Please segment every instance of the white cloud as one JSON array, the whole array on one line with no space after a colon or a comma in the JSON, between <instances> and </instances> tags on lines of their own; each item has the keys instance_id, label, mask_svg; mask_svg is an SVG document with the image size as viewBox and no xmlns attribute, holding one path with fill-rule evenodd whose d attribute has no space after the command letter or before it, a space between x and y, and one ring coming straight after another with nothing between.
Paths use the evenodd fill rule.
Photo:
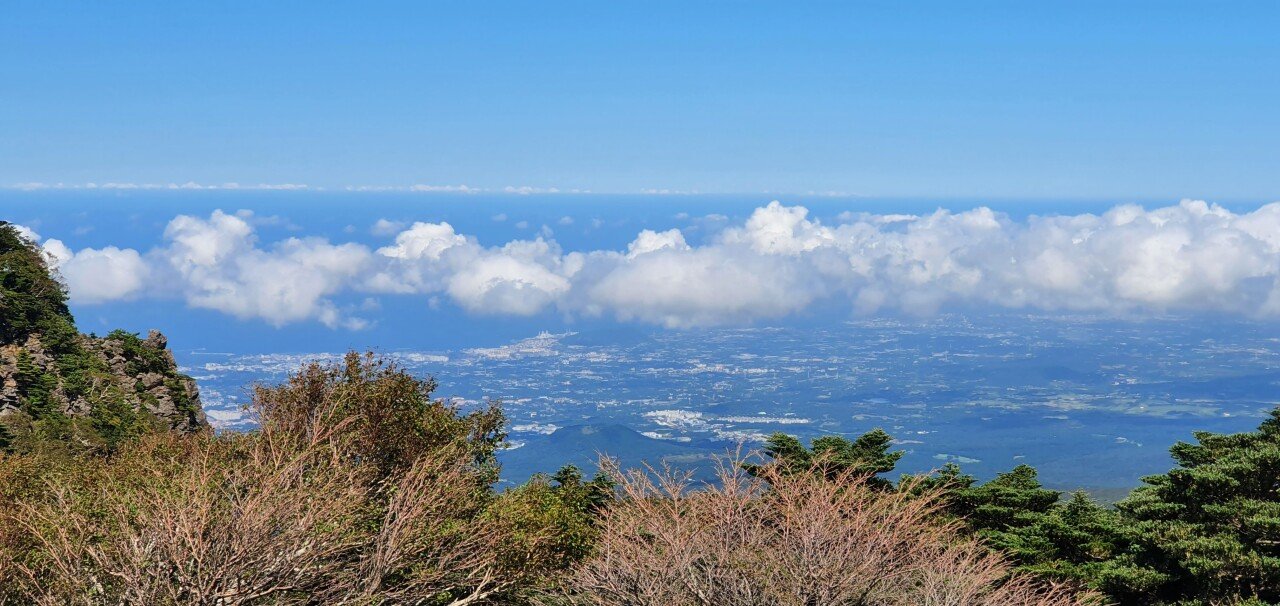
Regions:
<instances>
[{"instance_id":1,"label":"white cloud","mask_svg":"<svg viewBox=\"0 0 1280 606\"><path fill-rule=\"evenodd\" d=\"M32 242L38 243L42 238L34 229L20 224L13 224L14 227L22 237Z\"/></svg>"},{"instance_id":2,"label":"white cloud","mask_svg":"<svg viewBox=\"0 0 1280 606\"><path fill-rule=\"evenodd\" d=\"M688 250L689 247L679 229L672 229L660 233L649 230L643 230L628 246L628 257L630 258L664 249L679 250Z\"/></svg>"},{"instance_id":3,"label":"white cloud","mask_svg":"<svg viewBox=\"0 0 1280 606\"><path fill-rule=\"evenodd\" d=\"M239 215L216 212L207 217L178 216L169 223L164 245L145 254L112 247L75 252L57 239L43 245L64 272L77 302L105 301L149 294L179 296L192 305L276 324L311 320L334 326L359 327L363 321L350 315L370 293L422 296L425 305L450 301L475 314L531 315L546 311L617 318L676 327L739 323L780 318L821 305L861 314L896 312L927 314L952 308L1057 310L1115 314L1197 311L1280 317L1280 202L1240 214L1197 200L1150 210L1127 204L1104 213L1034 217L1019 222L985 208L959 212L940 210L923 216L844 213L829 225L810 217L806 208L772 202L698 246L690 246L681 230L641 231L625 250L562 251L546 230L542 237L487 248L447 223L417 222L406 228L382 221L375 229L395 239L375 252L360 244L335 244L319 238L292 238L260 246L252 223Z\"/></svg>"},{"instance_id":4,"label":"white cloud","mask_svg":"<svg viewBox=\"0 0 1280 606\"><path fill-rule=\"evenodd\" d=\"M477 188L464 185L447 185L415 184L410 186L400 185L349 185L344 187L344 191L373 193L390 192L437 193L459 193L470 194L485 191L481 188Z\"/></svg>"},{"instance_id":5,"label":"white cloud","mask_svg":"<svg viewBox=\"0 0 1280 606\"><path fill-rule=\"evenodd\" d=\"M195 307L213 309L241 318L257 318L277 326L303 320L317 320L328 326L359 327L364 321L344 315L328 297L343 290L358 276L372 256L368 249L357 244L333 245L320 238L290 238L263 249L257 247L252 227L242 218L216 211L207 219L181 215L172 220L164 232L168 245L149 254L166 275L160 283Z\"/></svg>"},{"instance_id":6,"label":"white cloud","mask_svg":"<svg viewBox=\"0 0 1280 606\"><path fill-rule=\"evenodd\" d=\"M398 234L394 245L379 249L378 253L384 256L400 259L423 259L438 260L450 248L467 245L468 241L464 236L457 234L449 223L445 222L435 224L431 223L415 222L411 228Z\"/></svg>"},{"instance_id":7,"label":"white cloud","mask_svg":"<svg viewBox=\"0 0 1280 606\"><path fill-rule=\"evenodd\" d=\"M86 248L74 253L57 239L51 239L44 244L45 251L54 259L58 271L66 283L73 302L85 304L90 304L136 297L146 288L151 270L136 250L110 246L100 249Z\"/></svg>"},{"instance_id":8,"label":"white cloud","mask_svg":"<svg viewBox=\"0 0 1280 606\"><path fill-rule=\"evenodd\" d=\"M774 200L765 207L756 209L743 227L727 230L722 238L727 242L744 242L757 252L771 253L796 254L834 243L834 235L831 230L807 219L808 209L799 206L787 207Z\"/></svg>"},{"instance_id":9,"label":"white cloud","mask_svg":"<svg viewBox=\"0 0 1280 606\"><path fill-rule=\"evenodd\" d=\"M806 283L806 277L798 268L782 259L755 254L740 248L716 246L694 249L665 246L647 253L623 258L595 282L585 285L587 297L586 311L597 313L611 313L623 320L637 320L672 327L730 324L765 318L777 318L802 309L813 301L820 289Z\"/></svg>"},{"instance_id":10,"label":"white cloud","mask_svg":"<svg viewBox=\"0 0 1280 606\"><path fill-rule=\"evenodd\" d=\"M540 311L570 289L569 281L538 262L517 255L496 254L485 256L468 265L465 270L454 273L449 280L447 290L451 297L470 312L489 314L531 315Z\"/></svg>"},{"instance_id":11,"label":"white cloud","mask_svg":"<svg viewBox=\"0 0 1280 606\"><path fill-rule=\"evenodd\" d=\"M564 257L558 247L544 239L513 241L501 247L486 249L472 238L457 234L449 223L418 223L396 236L394 245L381 248L376 252L386 261L383 268L362 287L374 291L405 294L447 294L459 305L473 313L527 315L536 313L553 303L570 289L570 281L561 273Z\"/></svg>"},{"instance_id":12,"label":"white cloud","mask_svg":"<svg viewBox=\"0 0 1280 606\"><path fill-rule=\"evenodd\" d=\"M377 249L378 270L357 288L364 290L397 294L415 294L434 293L442 291L450 274L480 253L481 248L474 240L457 233L449 223L433 223L415 222L411 227L397 235L392 245Z\"/></svg>"},{"instance_id":13,"label":"white cloud","mask_svg":"<svg viewBox=\"0 0 1280 606\"><path fill-rule=\"evenodd\" d=\"M39 245L51 267L56 270L67 286L73 303L91 304L133 298L141 292L147 283L149 269L137 251L109 246L102 249L85 248L76 253L61 240L50 238ZM41 236L29 227L14 224L21 235L34 243L40 243Z\"/></svg>"},{"instance_id":14,"label":"white cloud","mask_svg":"<svg viewBox=\"0 0 1280 606\"><path fill-rule=\"evenodd\" d=\"M554 187L544 188L529 186L505 186L502 191L505 193L523 195L537 194L560 193L559 189Z\"/></svg>"},{"instance_id":15,"label":"white cloud","mask_svg":"<svg viewBox=\"0 0 1280 606\"><path fill-rule=\"evenodd\" d=\"M377 236L388 236L396 234L404 229L404 222L393 221L383 218L379 218L370 229L370 233Z\"/></svg>"},{"instance_id":16,"label":"white cloud","mask_svg":"<svg viewBox=\"0 0 1280 606\"><path fill-rule=\"evenodd\" d=\"M418 192L436 192L459 193L477 193L479 189L470 187L466 185L438 185L416 184L409 187L409 191Z\"/></svg>"},{"instance_id":17,"label":"white cloud","mask_svg":"<svg viewBox=\"0 0 1280 606\"><path fill-rule=\"evenodd\" d=\"M169 222L164 233L165 238L172 243L167 258L171 264L182 269L197 267L214 267L239 252L253 248L253 229L243 218L215 210L207 220L192 216L180 215Z\"/></svg>"},{"instance_id":18,"label":"white cloud","mask_svg":"<svg viewBox=\"0 0 1280 606\"><path fill-rule=\"evenodd\" d=\"M641 254L661 240L653 232L640 234L626 258L598 276L584 309L673 326L743 321L792 314L820 300L844 300L854 312L897 311L925 315L949 307L1088 311L1119 314L1196 310L1262 315L1280 314L1280 204L1271 204L1251 213L1235 214L1204 202L1186 201L1178 205L1149 211L1135 206L1120 206L1103 215L1048 216L1017 222L985 208L956 213L941 210L922 217L903 215L844 215L842 224L829 227L809 218L806 209L773 203L756 210L744 224L726 229L717 241L682 253Z\"/></svg>"},{"instance_id":19,"label":"white cloud","mask_svg":"<svg viewBox=\"0 0 1280 606\"><path fill-rule=\"evenodd\" d=\"M74 257L74 252L60 240L56 239L49 239L41 245L42 250L45 254L46 258L51 266L56 269L68 262ZM32 241L37 241L39 238L31 238Z\"/></svg>"}]
</instances>

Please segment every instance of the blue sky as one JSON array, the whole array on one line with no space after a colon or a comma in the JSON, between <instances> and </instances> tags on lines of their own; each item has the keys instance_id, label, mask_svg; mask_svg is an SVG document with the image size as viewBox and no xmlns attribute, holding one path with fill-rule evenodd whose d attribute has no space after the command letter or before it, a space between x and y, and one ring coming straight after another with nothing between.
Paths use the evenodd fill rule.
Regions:
<instances>
[{"instance_id":1,"label":"blue sky","mask_svg":"<svg viewBox=\"0 0 1280 606\"><path fill-rule=\"evenodd\" d=\"M1276 200L1279 175L1280 5L1273 3L1094 2L848 3L598 3L56 2L6 1L0 38L0 186L39 183L300 183L315 187L450 185L628 192L656 189L708 192L836 192L872 196L1031 198Z\"/></svg>"}]
</instances>

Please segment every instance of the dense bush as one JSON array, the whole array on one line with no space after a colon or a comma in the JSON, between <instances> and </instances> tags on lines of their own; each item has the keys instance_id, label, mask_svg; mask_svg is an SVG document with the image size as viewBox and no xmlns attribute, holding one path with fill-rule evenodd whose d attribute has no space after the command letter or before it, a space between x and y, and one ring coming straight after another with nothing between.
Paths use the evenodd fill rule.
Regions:
<instances>
[{"instance_id":1,"label":"dense bush","mask_svg":"<svg viewBox=\"0 0 1280 606\"><path fill-rule=\"evenodd\" d=\"M587 490L569 480L497 495L491 487L496 475L494 453L501 443L502 415L494 406L467 414L429 396L434 386L366 356L350 355L337 366L309 365L282 386L258 388L252 407L262 427L257 433L176 435L162 431L139 437L110 457L31 454L0 455L0 579L0 599L14 603L151 604L421 603L460 604L509 600L550 585L552 573L572 563L591 541ZM566 539L577 528L578 544Z\"/></svg>"},{"instance_id":2,"label":"dense bush","mask_svg":"<svg viewBox=\"0 0 1280 606\"><path fill-rule=\"evenodd\" d=\"M477 604L1077 604L1083 599L1011 572L1003 559L955 533L959 525L937 518L938 495L868 485L854 450L836 448L814 460L840 461L840 472L784 474L778 463L725 472L720 485L691 494L671 477L657 485L644 473L599 474L588 480L573 466L502 492L494 491L504 418L495 405L465 412L431 396L435 386L369 356L350 354L339 365L308 364L281 385L256 387L251 409L260 429L242 434L146 432L121 438L123 446L110 452L48 448L0 456L0 604L285 604L352 603ZM883 454L888 442L873 437L864 451ZM618 501L612 478L625 478Z\"/></svg>"},{"instance_id":3,"label":"dense bush","mask_svg":"<svg viewBox=\"0 0 1280 606\"><path fill-rule=\"evenodd\" d=\"M716 485L691 491L687 475L637 471L621 474L623 499L605 512L597 551L571 576L569 602L599 606L734 605L806 606L811 605L861 606L932 605L976 606L1063 605L1095 603L1094 597L1041 583L1027 575L1014 573L1002 557L958 533L959 525L941 518L938 492L880 489L852 469L837 471L815 460L812 473L797 473L794 465L755 465L749 474L736 464L722 466Z\"/></svg>"},{"instance_id":4,"label":"dense bush","mask_svg":"<svg viewBox=\"0 0 1280 606\"><path fill-rule=\"evenodd\" d=\"M1179 443L1170 449L1178 468L1143 479L1144 485L1110 509L1100 506L1081 491L1067 497L1041 486L1035 469L1023 464L982 484L952 463L927 476L904 475L896 491L935 498L943 515L955 521L963 532L1011 559L1021 572L1097 589L1119 604L1197 606L1280 604L1280 408L1255 431L1231 435L1197 432L1197 444ZM900 453L889 452L890 442L878 429L854 440L828 436L816 439L808 449L793 437L777 434L768 440L765 451L784 475L826 475L854 470L862 473L866 487L883 490L888 481L876 475L890 471ZM752 474L765 466L747 467Z\"/></svg>"}]
</instances>

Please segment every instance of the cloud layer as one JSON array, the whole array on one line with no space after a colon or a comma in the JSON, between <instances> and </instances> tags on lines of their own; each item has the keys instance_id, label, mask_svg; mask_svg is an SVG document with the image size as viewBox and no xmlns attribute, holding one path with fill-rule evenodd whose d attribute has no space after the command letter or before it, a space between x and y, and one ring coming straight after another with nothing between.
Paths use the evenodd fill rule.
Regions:
<instances>
[{"instance_id":1,"label":"cloud layer","mask_svg":"<svg viewBox=\"0 0 1280 606\"><path fill-rule=\"evenodd\" d=\"M564 251L549 235L490 247L444 223L418 222L408 226L382 220L372 230L390 240L380 248L315 238L291 238L266 244L257 241L252 213L177 216L167 225L162 246L146 252L114 247L74 251L56 238L42 244L65 278L75 302L86 304L141 297L179 297L190 305L278 325L313 320L332 327L361 328L367 321L336 302L347 296L422 296L424 303L445 298L473 314L526 316L552 311L572 317L610 317L674 327L738 324L786 317L820 305L834 305L854 314L899 313L926 315L959 307L1122 314L1205 311L1264 317L1280 317L1280 202L1240 215L1201 201L1184 201L1178 205L1150 210L1134 205L1118 206L1103 214L1043 216L1019 222L985 208L956 213L942 210L923 216L846 213L829 225L809 217L807 209L774 202L756 209L744 223L728 226L699 246L690 246L681 230L641 231L624 250Z\"/></svg>"}]
</instances>

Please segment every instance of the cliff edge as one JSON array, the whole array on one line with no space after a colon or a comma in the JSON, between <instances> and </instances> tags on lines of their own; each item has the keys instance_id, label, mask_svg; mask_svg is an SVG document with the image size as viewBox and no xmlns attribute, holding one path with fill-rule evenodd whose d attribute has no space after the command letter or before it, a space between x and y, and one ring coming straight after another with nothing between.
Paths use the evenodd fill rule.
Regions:
<instances>
[{"instance_id":1,"label":"cliff edge","mask_svg":"<svg viewBox=\"0 0 1280 606\"><path fill-rule=\"evenodd\" d=\"M194 380L179 371L165 336L154 330L145 338L119 329L103 337L78 333L67 303L67 292L40 249L13 226L0 221L0 449L9 448L24 436L67 439L88 447L111 446L121 438L151 429L193 432L208 427Z\"/></svg>"}]
</instances>

